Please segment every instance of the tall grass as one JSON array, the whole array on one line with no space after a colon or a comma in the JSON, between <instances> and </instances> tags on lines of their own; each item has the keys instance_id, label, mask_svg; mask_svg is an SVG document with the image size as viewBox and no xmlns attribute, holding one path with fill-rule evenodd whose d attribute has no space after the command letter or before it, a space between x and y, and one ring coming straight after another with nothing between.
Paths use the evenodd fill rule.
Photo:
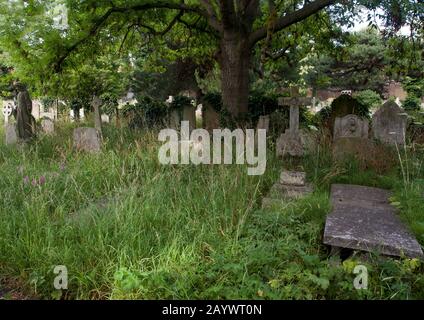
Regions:
<instances>
[{"instance_id":1,"label":"tall grass","mask_svg":"<svg viewBox=\"0 0 424 320\"><path fill-rule=\"evenodd\" d=\"M72 150L71 132L74 125L61 124L54 137L40 137L35 144L22 148L0 145L0 278L15 279L40 298L97 299L117 298L158 299L290 298L388 298L398 291L397 297L424 297L424 280L419 270L406 271L402 261L374 262L370 267L383 277L389 276L393 279L383 284L380 278L373 278L374 287L365 294L352 289L353 275L343 266L331 266L328 261L328 249L320 243L325 217L329 210L328 192L331 182L355 181L396 187L397 175L381 177L371 172L360 172L354 164L343 167L333 166L327 149L308 156L300 163L283 163L284 167L302 166L316 187L316 192L304 200L285 203L282 207L260 210L261 199L277 179L282 165L269 151L267 173L260 177L248 177L246 166L163 166L158 161L157 135L151 132L136 132L108 127L104 131L104 151L99 155L82 154ZM58 265L65 265L69 272L69 289L61 293L53 289L54 269ZM40 185L40 177L46 178ZM408 197L402 204L412 200Z\"/></svg>"}]
</instances>

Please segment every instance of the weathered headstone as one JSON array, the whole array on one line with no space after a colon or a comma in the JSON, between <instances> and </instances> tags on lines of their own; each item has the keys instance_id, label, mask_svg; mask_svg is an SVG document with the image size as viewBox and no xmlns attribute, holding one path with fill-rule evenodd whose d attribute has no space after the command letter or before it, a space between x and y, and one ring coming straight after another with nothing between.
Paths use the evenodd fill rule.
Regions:
<instances>
[{"instance_id":1,"label":"weathered headstone","mask_svg":"<svg viewBox=\"0 0 424 320\"><path fill-rule=\"evenodd\" d=\"M101 137L98 131L95 128L83 127L81 128L76 128L73 134L74 146L77 150L92 153L97 153L101 151Z\"/></svg>"},{"instance_id":2,"label":"weathered headstone","mask_svg":"<svg viewBox=\"0 0 424 320\"><path fill-rule=\"evenodd\" d=\"M349 114L353 114L358 116L362 116L363 112L363 107L360 102L351 96L346 94L342 94L331 103L331 112L329 117L324 124L330 131L332 134L334 131L334 126L336 118L342 118Z\"/></svg>"},{"instance_id":3,"label":"weathered headstone","mask_svg":"<svg viewBox=\"0 0 424 320\"><path fill-rule=\"evenodd\" d=\"M355 115L351 114L341 118L336 118L335 122L334 131L334 140L342 138L361 138L368 139L369 135L369 128L368 121L360 118Z\"/></svg>"},{"instance_id":4,"label":"weathered headstone","mask_svg":"<svg viewBox=\"0 0 424 320\"><path fill-rule=\"evenodd\" d=\"M302 139L299 128L299 108L302 106L312 105L312 98L308 97L299 97L299 91L296 87L292 92L292 98L279 98L279 104L283 106L290 106L290 126L288 130L278 138L276 145L277 152L277 156L283 156L288 155L292 156L297 157L303 156L304 152L304 147Z\"/></svg>"},{"instance_id":5,"label":"weathered headstone","mask_svg":"<svg viewBox=\"0 0 424 320\"><path fill-rule=\"evenodd\" d=\"M306 172L289 171L283 170L280 176L280 179L271 189L269 194L263 199L262 203L262 207L264 208L272 206L274 204L278 204L291 199L298 199L303 197L313 192L312 185L306 182Z\"/></svg>"},{"instance_id":6,"label":"weathered headstone","mask_svg":"<svg viewBox=\"0 0 424 320\"><path fill-rule=\"evenodd\" d=\"M41 121L41 125L42 129L45 134L52 134L54 133L55 127L53 120L49 119L50 118L46 118Z\"/></svg>"},{"instance_id":7,"label":"weathered headstone","mask_svg":"<svg viewBox=\"0 0 424 320\"><path fill-rule=\"evenodd\" d=\"M352 114L341 118L336 118L334 129L333 157L337 160L344 161L348 157L352 156L357 157L361 157L364 150L368 148L372 148L372 141L368 139L369 135L369 130L368 121Z\"/></svg>"},{"instance_id":8,"label":"weathered headstone","mask_svg":"<svg viewBox=\"0 0 424 320\"><path fill-rule=\"evenodd\" d=\"M328 215L325 228L324 237L324 244L340 248L346 248L371 252L375 252L392 256L400 256L403 254L408 257L417 258L423 258L424 256L421 247L417 241L409 232L402 223L396 214L396 209L389 203L390 191L375 188L351 185L333 185L331 191L332 212Z\"/></svg>"},{"instance_id":9,"label":"weathered headstone","mask_svg":"<svg viewBox=\"0 0 424 320\"><path fill-rule=\"evenodd\" d=\"M12 145L17 144L18 140L18 138L15 125L10 123L6 123L8 124L5 124L5 141L6 145Z\"/></svg>"},{"instance_id":10,"label":"weathered headstone","mask_svg":"<svg viewBox=\"0 0 424 320\"><path fill-rule=\"evenodd\" d=\"M405 139L407 123L407 116L404 111L396 102L392 101L388 101L380 107L377 111L373 116L372 123L372 129L374 137L378 140L382 141L383 143L395 145L401 145L405 144Z\"/></svg>"}]
</instances>

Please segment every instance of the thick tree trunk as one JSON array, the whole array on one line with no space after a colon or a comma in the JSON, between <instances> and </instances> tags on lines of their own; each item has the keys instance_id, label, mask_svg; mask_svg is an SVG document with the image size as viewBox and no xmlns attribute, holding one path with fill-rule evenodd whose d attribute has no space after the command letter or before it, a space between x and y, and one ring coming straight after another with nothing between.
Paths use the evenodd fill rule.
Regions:
<instances>
[{"instance_id":1,"label":"thick tree trunk","mask_svg":"<svg viewBox=\"0 0 424 320\"><path fill-rule=\"evenodd\" d=\"M251 48L250 48L246 37L241 34L233 34L225 35L221 41L220 64L221 68L222 94L224 107L230 112L233 117L237 118L248 112L248 100L250 84L249 74L251 59Z\"/></svg>"}]
</instances>

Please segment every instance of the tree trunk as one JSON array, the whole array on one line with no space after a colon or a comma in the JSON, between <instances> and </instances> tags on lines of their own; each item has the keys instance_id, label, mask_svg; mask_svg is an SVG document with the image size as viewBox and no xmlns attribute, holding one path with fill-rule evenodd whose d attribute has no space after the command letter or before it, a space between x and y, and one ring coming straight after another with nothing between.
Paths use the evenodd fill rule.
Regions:
<instances>
[{"instance_id":1,"label":"tree trunk","mask_svg":"<svg viewBox=\"0 0 424 320\"><path fill-rule=\"evenodd\" d=\"M219 62L221 67L222 95L224 108L228 110L233 117L237 118L248 112L248 100L250 84L249 74L251 59L251 49L247 41L248 37L245 37L241 34L231 33L233 34L225 34L221 42L220 50L221 49Z\"/></svg>"}]
</instances>

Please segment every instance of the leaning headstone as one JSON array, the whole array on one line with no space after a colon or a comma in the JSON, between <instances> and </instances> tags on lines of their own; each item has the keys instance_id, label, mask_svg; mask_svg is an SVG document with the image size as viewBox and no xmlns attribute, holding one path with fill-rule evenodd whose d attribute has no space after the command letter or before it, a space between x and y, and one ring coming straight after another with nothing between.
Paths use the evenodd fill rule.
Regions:
<instances>
[{"instance_id":1,"label":"leaning headstone","mask_svg":"<svg viewBox=\"0 0 424 320\"><path fill-rule=\"evenodd\" d=\"M6 123L8 124L5 124L5 135L6 133L5 141L6 145L12 145L17 144L18 140L18 138L15 125L10 123Z\"/></svg>"},{"instance_id":2,"label":"leaning headstone","mask_svg":"<svg viewBox=\"0 0 424 320\"><path fill-rule=\"evenodd\" d=\"M101 138L99 132L94 128L82 127L84 128L76 128L73 134L74 146L76 150L92 153L97 153L101 151Z\"/></svg>"},{"instance_id":3,"label":"leaning headstone","mask_svg":"<svg viewBox=\"0 0 424 320\"><path fill-rule=\"evenodd\" d=\"M375 139L379 140L384 143L394 145L404 145L407 125L407 116L404 111L396 102L392 101L388 101L380 107L377 111L373 116L372 123L372 128L373 134Z\"/></svg>"},{"instance_id":4,"label":"leaning headstone","mask_svg":"<svg viewBox=\"0 0 424 320\"><path fill-rule=\"evenodd\" d=\"M327 217L324 235L324 244L332 246L334 248L346 248L371 252L375 252L391 256L400 256L404 255L413 258L424 258L423 252L418 242L410 233L401 222L396 213L396 209L390 204L389 199L391 195L390 191L375 188L351 185L332 185L331 192L332 211Z\"/></svg>"},{"instance_id":5,"label":"leaning headstone","mask_svg":"<svg viewBox=\"0 0 424 320\"><path fill-rule=\"evenodd\" d=\"M314 191L312 185L306 182L306 172L288 171L283 170L280 176L280 179L271 189L269 194L262 201L262 208L266 208L271 206L274 204L278 204L291 199L298 199L304 197Z\"/></svg>"},{"instance_id":6,"label":"leaning headstone","mask_svg":"<svg viewBox=\"0 0 424 320\"><path fill-rule=\"evenodd\" d=\"M54 123L52 119L46 118L41 121L41 125L42 129L45 134L53 134L55 129Z\"/></svg>"},{"instance_id":7,"label":"leaning headstone","mask_svg":"<svg viewBox=\"0 0 424 320\"><path fill-rule=\"evenodd\" d=\"M295 87L292 91L292 98L279 98L279 105L286 106L290 106L290 126L288 130L277 139L276 146L277 156L282 157L289 155L295 157L299 157L304 155L304 145L300 134L299 125L299 116L300 112L299 108L302 106L312 105L312 98L307 97L305 98L299 97L299 89Z\"/></svg>"}]
</instances>

